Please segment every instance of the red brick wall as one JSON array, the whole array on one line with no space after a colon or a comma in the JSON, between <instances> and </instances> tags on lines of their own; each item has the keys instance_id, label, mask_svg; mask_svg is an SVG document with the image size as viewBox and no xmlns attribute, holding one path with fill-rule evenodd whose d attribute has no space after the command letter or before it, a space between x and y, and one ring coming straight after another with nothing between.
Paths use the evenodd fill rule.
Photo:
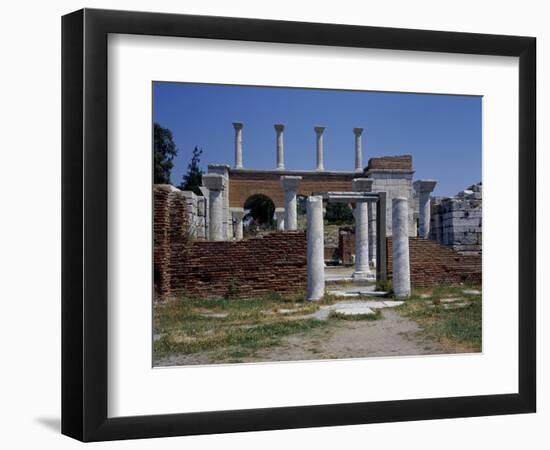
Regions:
<instances>
[{"instance_id":1,"label":"red brick wall","mask_svg":"<svg viewBox=\"0 0 550 450\"><path fill-rule=\"evenodd\" d=\"M178 245L171 251L170 275L172 292L183 291L188 294L200 297L248 297L273 292L284 293L305 289L307 281L306 237L304 232L277 232L260 237L237 241L193 241L183 245Z\"/></svg>"},{"instance_id":2,"label":"red brick wall","mask_svg":"<svg viewBox=\"0 0 550 450\"><path fill-rule=\"evenodd\" d=\"M153 190L154 210L153 239L154 247L153 251L154 263L154 280L156 293L163 296L170 292L171 285L170 272L168 268L170 264L171 254L174 244L185 242L187 241L187 232L185 199L180 192L172 190L169 185L155 185Z\"/></svg>"},{"instance_id":3,"label":"red brick wall","mask_svg":"<svg viewBox=\"0 0 550 450\"><path fill-rule=\"evenodd\" d=\"M355 232L349 231L346 233L342 233L340 228L339 241L339 250L340 256L343 265L349 265L353 264L353 260L352 255L356 254L355 253Z\"/></svg>"},{"instance_id":4,"label":"red brick wall","mask_svg":"<svg viewBox=\"0 0 550 450\"><path fill-rule=\"evenodd\" d=\"M306 237L303 231L273 233L260 237L238 241L189 241L187 230L185 199L180 192L171 190L168 185L155 185L153 190L154 198L154 223L153 228L154 252L154 274L155 292L159 299L182 290L193 296L206 297L214 296L237 297L245 297L272 292L286 292L305 289L307 281L307 248Z\"/></svg>"},{"instance_id":5,"label":"red brick wall","mask_svg":"<svg viewBox=\"0 0 550 450\"><path fill-rule=\"evenodd\" d=\"M358 176L355 172L339 173L333 173L269 171L247 171L243 172L236 170L229 173L229 201L230 207L243 207L247 199L254 194L262 194L268 196L274 203L276 207L284 207L284 192L281 185L280 179L282 175L297 175L302 177L297 194L308 196L315 192L338 191L348 191L352 190L352 180Z\"/></svg>"},{"instance_id":6,"label":"red brick wall","mask_svg":"<svg viewBox=\"0 0 550 450\"><path fill-rule=\"evenodd\" d=\"M367 170L379 170L383 169L400 170L405 170L409 171L412 170L412 155L403 155L399 156L390 156L373 158L369 158Z\"/></svg>"},{"instance_id":7,"label":"red brick wall","mask_svg":"<svg viewBox=\"0 0 550 450\"><path fill-rule=\"evenodd\" d=\"M440 245L434 241L417 238L409 238L410 267L411 271L411 283L412 287L424 287L437 284L471 282L480 284L482 279L482 264L481 255L462 255L447 247ZM388 277L391 278L392 274L392 242L391 238L387 238L387 265Z\"/></svg>"}]
</instances>

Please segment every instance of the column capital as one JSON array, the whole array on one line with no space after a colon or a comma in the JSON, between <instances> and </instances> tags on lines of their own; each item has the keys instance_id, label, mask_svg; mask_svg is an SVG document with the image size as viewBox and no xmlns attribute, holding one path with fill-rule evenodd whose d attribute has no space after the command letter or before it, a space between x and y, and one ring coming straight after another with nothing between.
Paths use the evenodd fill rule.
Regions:
<instances>
[{"instance_id":1,"label":"column capital","mask_svg":"<svg viewBox=\"0 0 550 450\"><path fill-rule=\"evenodd\" d=\"M356 136L361 136L363 131L365 130L362 128L353 128L353 131Z\"/></svg>"},{"instance_id":2,"label":"column capital","mask_svg":"<svg viewBox=\"0 0 550 450\"><path fill-rule=\"evenodd\" d=\"M210 190L216 191L220 191L224 189L226 180L224 176L220 174L209 173L202 176L202 184Z\"/></svg>"},{"instance_id":3,"label":"column capital","mask_svg":"<svg viewBox=\"0 0 550 450\"><path fill-rule=\"evenodd\" d=\"M303 178L300 176L281 176L280 180L283 188L286 191L290 190L291 191L295 191L298 189L300 182Z\"/></svg>"},{"instance_id":4,"label":"column capital","mask_svg":"<svg viewBox=\"0 0 550 450\"><path fill-rule=\"evenodd\" d=\"M314 129L317 134L322 134L324 132L325 128L326 127L319 126L315 126Z\"/></svg>"},{"instance_id":5,"label":"column capital","mask_svg":"<svg viewBox=\"0 0 550 450\"><path fill-rule=\"evenodd\" d=\"M418 180L413 183L413 186L416 192L421 193L432 193L438 181L434 180Z\"/></svg>"},{"instance_id":6,"label":"column capital","mask_svg":"<svg viewBox=\"0 0 550 450\"><path fill-rule=\"evenodd\" d=\"M244 208L232 207L230 210L231 214L234 216L242 218L244 216L245 212Z\"/></svg>"},{"instance_id":7,"label":"column capital","mask_svg":"<svg viewBox=\"0 0 550 450\"><path fill-rule=\"evenodd\" d=\"M285 126L284 124L274 124L274 127L277 132L282 132L284 130Z\"/></svg>"},{"instance_id":8,"label":"column capital","mask_svg":"<svg viewBox=\"0 0 550 450\"><path fill-rule=\"evenodd\" d=\"M372 191L373 179L365 178L356 178L352 180L353 190L357 192L370 192Z\"/></svg>"},{"instance_id":9,"label":"column capital","mask_svg":"<svg viewBox=\"0 0 550 450\"><path fill-rule=\"evenodd\" d=\"M235 130L239 130L242 129L244 124L241 122L233 122L232 124Z\"/></svg>"}]
</instances>

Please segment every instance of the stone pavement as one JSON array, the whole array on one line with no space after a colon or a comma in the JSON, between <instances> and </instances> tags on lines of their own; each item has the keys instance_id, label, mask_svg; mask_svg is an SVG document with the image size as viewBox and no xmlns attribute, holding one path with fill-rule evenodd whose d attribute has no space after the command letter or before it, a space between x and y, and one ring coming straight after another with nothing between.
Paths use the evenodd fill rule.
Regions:
<instances>
[{"instance_id":1,"label":"stone pavement","mask_svg":"<svg viewBox=\"0 0 550 450\"><path fill-rule=\"evenodd\" d=\"M330 305L323 306L316 312L308 316L320 320L327 320L331 312L334 311L340 314L353 316L354 315L361 315L374 314L376 309L389 308L401 305L403 301L362 300L358 301L347 301L340 302Z\"/></svg>"}]
</instances>

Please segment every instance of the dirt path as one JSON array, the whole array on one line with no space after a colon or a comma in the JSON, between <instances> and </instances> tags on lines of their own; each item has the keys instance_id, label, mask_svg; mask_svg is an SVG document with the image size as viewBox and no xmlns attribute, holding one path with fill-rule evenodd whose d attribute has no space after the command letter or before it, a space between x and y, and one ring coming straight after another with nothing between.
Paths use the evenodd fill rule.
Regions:
<instances>
[{"instance_id":1,"label":"dirt path","mask_svg":"<svg viewBox=\"0 0 550 450\"><path fill-rule=\"evenodd\" d=\"M270 360L274 361L349 358L383 356L397 356L431 354L456 353L456 349L449 348L441 344L419 336L419 326L413 321L402 316L394 310L386 309L382 312L384 318L374 321L340 321L333 327L304 336L296 335L285 338L281 346L259 352L253 357L243 360L247 362Z\"/></svg>"},{"instance_id":2,"label":"dirt path","mask_svg":"<svg viewBox=\"0 0 550 450\"><path fill-rule=\"evenodd\" d=\"M284 338L281 345L259 351L253 356L241 358L238 362L257 362L348 358L433 354L456 353L460 351L456 348L451 348L423 337L418 333L420 329L416 322L402 316L397 311L385 308L382 312L383 318L375 321L352 321L340 320L329 326L301 335L295 335ZM156 362L161 366L197 364L213 364L207 353L191 355L173 355Z\"/></svg>"}]
</instances>

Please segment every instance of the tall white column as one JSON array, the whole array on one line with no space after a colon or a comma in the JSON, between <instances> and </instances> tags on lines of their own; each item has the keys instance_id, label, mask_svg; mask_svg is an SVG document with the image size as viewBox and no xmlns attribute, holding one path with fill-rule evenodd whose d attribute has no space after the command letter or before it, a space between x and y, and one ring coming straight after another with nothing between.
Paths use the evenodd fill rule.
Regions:
<instances>
[{"instance_id":1,"label":"tall white column","mask_svg":"<svg viewBox=\"0 0 550 450\"><path fill-rule=\"evenodd\" d=\"M418 180L413 183L413 186L419 197L419 231L418 236L421 238L428 239L430 230L431 210L431 205L430 196L434 189L437 183L436 180Z\"/></svg>"},{"instance_id":2,"label":"tall white column","mask_svg":"<svg viewBox=\"0 0 550 450\"><path fill-rule=\"evenodd\" d=\"M278 231L284 231L284 226L285 220L284 222L285 213L285 209L283 208L276 208L275 210L275 214L276 226Z\"/></svg>"},{"instance_id":3,"label":"tall white column","mask_svg":"<svg viewBox=\"0 0 550 450\"><path fill-rule=\"evenodd\" d=\"M397 197L392 199L392 250L393 272L393 288L395 297L404 298L409 297L411 292L410 277L409 243L408 206L408 200L404 197Z\"/></svg>"},{"instance_id":4,"label":"tall white column","mask_svg":"<svg viewBox=\"0 0 550 450\"><path fill-rule=\"evenodd\" d=\"M323 135L325 127L316 126L314 129L316 133L316 148L317 164L316 171L324 171L324 154Z\"/></svg>"},{"instance_id":5,"label":"tall white column","mask_svg":"<svg viewBox=\"0 0 550 450\"><path fill-rule=\"evenodd\" d=\"M368 231L369 239L369 259L371 267L376 267L376 202L368 202L368 215L369 227Z\"/></svg>"},{"instance_id":6,"label":"tall white column","mask_svg":"<svg viewBox=\"0 0 550 450\"><path fill-rule=\"evenodd\" d=\"M307 284L307 300L312 301L323 299L325 286L324 271L324 241L323 208L323 201L321 196L309 196L306 203L307 221L307 269L308 273Z\"/></svg>"},{"instance_id":7,"label":"tall white column","mask_svg":"<svg viewBox=\"0 0 550 450\"><path fill-rule=\"evenodd\" d=\"M285 213L284 222L285 230L289 231L297 229L297 200L296 198L300 182L302 178L301 176L281 176L281 182L285 195Z\"/></svg>"},{"instance_id":8,"label":"tall white column","mask_svg":"<svg viewBox=\"0 0 550 450\"><path fill-rule=\"evenodd\" d=\"M223 217L224 203L223 192L225 185L225 176L218 174L205 174L202 178L203 185L209 189L209 240L218 241L224 240Z\"/></svg>"},{"instance_id":9,"label":"tall white column","mask_svg":"<svg viewBox=\"0 0 550 450\"><path fill-rule=\"evenodd\" d=\"M285 170L284 157L284 142L283 138L284 124L276 124L274 125L276 132L276 139L277 161L277 169L281 170Z\"/></svg>"},{"instance_id":10,"label":"tall white column","mask_svg":"<svg viewBox=\"0 0 550 450\"><path fill-rule=\"evenodd\" d=\"M243 123L239 122L233 122L233 126L235 130L235 168L240 170L243 166L242 159L242 133Z\"/></svg>"},{"instance_id":11,"label":"tall white column","mask_svg":"<svg viewBox=\"0 0 550 450\"><path fill-rule=\"evenodd\" d=\"M233 226L234 234L235 239L239 240L243 239L243 226L244 208L231 208Z\"/></svg>"},{"instance_id":12,"label":"tall white column","mask_svg":"<svg viewBox=\"0 0 550 450\"><path fill-rule=\"evenodd\" d=\"M362 157L362 136L363 128L354 128L353 130L355 137L355 172L363 172Z\"/></svg>"},{"instance_id":13,"label":"tall white column","mask_svg":"<svg viewBox=\"0 0 550 450\"><path fill-rule=\"evenodd\" d=\"M364 279L372 277L372 272L370 271L369 258L369 233L368 206L368 202L357 202L354 210L355 222L355 270L352 276L355 279ZM353 179L353 190L357 192L370 192L372 189L373 179L364 178Z\"/></svg>"}]
</instances>

